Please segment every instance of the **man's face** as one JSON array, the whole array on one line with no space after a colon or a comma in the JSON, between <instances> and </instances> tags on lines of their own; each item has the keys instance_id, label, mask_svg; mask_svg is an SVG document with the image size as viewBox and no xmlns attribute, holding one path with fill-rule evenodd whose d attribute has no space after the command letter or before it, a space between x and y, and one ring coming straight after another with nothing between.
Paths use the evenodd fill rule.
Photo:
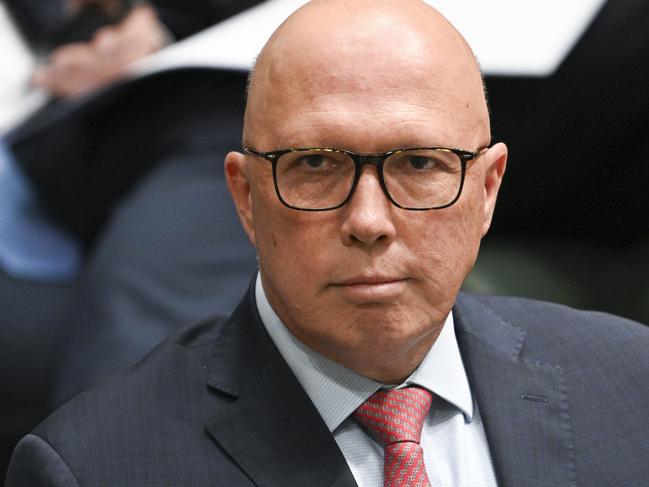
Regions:
<instances>
[{"instance_id":1,"label":"man's face","mask_svg":"<svg viewBox=\"0 0 649 487\"><path fill-rule=\"evenodd\" d=\"M258 252L263 285L272 306L289 330L312 349L369 377L388 382L400 378L389 368L405 360L416 366L436 338L463 281L475 261L481 237L488 227L505 159L496 175L493 149L469 164L462 196L453 206L441 210L411 211L395 208L383 194L375 168L365 166L352 199L341 209L319 212L304 212L284 207L275 194L270 163L254 155L229 154L226 165L231 187L244 224ZM465 101L461 94L450 92L444 97L439 85L450 88L454 80L431 80L424 64L400 63L378 57L373 50L373 62L364 61L366 72L358 72L339 62L347 53L337 53L338 62L322 70L321 64L306 60L301 68L280 65L263 81L275 86L262 115L250 123L256 128L245 142L258 151L267 151L293 147L334 147L361 153L379 153L402 147L456 147L473 151L489 142L488 131L476 129L479 124L470 119L470 110L456 108Z\"/></svg>"}]
</instances>

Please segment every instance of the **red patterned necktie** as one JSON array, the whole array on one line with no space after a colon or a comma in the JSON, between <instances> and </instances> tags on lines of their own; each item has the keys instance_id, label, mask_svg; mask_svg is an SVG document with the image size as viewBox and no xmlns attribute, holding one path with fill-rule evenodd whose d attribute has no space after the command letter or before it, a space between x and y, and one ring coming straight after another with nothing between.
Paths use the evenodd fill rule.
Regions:
<instances>
[{"instance_id":1,"label":"red patterned necktie","mask_svg":"<svg viewBox=\"0 0 649 487\"><path fill-rule=\"evenodd\" d=\"M425 468L420 440L423 423L432 403L432 393L420 387L408 387L401 389L378 390L354 412L354 418L368 430L384 447L384 487L431 487Z\"/></svg>"}]
</instances>

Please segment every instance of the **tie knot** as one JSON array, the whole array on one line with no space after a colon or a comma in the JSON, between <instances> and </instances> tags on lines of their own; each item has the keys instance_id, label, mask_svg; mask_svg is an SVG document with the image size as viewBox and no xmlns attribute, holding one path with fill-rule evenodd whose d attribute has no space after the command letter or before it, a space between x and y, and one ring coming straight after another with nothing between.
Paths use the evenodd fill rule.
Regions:
<instances>
[{"instance_id":1,"label":"tie knot","mask_svg":"<svg viewBox=\"0 0 649 487\"><path fill-rule=\"evenodd\" d=\"M425 389L418 387L409 387L401 389L383 389L376 392L359 407L354 413L354 418L362 425L385 446L391 444L401 442L410 442L419 443L424 420L430 409L432 401L432 394Z\"/></svg>"}]
</instances>

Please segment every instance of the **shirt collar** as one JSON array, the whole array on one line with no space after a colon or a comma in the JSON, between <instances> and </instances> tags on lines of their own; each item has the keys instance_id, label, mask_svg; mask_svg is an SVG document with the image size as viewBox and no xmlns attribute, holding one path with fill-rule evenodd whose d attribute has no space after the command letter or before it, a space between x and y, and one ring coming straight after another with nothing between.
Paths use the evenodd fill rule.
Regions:
<instances>
[{"instance_id":1,"label":"shirt collar","mask_svg":"<svg viewBox=\"0 0 649 487\"><path fill-rule=\"evenodd\" d=\"M255 290L256 303L261 319L274 343L327 425L331 433L368 398L385 384L362 376L351 370L317 353L298 340L283 324L270 305L264 291L260 273L258 273ZM452 314L449 314L438 338L420 365L402 385L416 384L426 388L455 406L463 412L466 421L471 421L473 414L473 403L471 393L455 336Z\"/></svg>"}]
</instances>

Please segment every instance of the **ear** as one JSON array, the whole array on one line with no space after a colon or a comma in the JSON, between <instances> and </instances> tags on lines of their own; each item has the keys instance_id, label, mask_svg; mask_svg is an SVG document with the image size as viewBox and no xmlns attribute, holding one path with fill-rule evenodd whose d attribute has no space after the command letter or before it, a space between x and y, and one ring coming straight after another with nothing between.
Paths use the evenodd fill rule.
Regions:
<instances>
[{"instance_id":1,"label":"ear","mask_svg":"<svg viewBox=\"0 0 649 487\"><path fill-rule=\"evenodd\" d=\"M484 185L483 220L482 237L486 234L490 227L495 207L499 189L505 172L508 153L506 145L502 143L498 143L488 149L484 155L486 166Z\"/></svg>"},{"instance_id":2,"label":"ear","mask_svg":"<svg viewBox=\"0 0 649 487\"><path fill-rule=\"evenodd\" d=\"M254 218L251 193L251 186L248 174L246 156L238 152L230 152L226 155L225 162L225 175L227 184L235 205L241 223L252 244L256 246L254 227Z\"/></svg>"}]
</instances>

